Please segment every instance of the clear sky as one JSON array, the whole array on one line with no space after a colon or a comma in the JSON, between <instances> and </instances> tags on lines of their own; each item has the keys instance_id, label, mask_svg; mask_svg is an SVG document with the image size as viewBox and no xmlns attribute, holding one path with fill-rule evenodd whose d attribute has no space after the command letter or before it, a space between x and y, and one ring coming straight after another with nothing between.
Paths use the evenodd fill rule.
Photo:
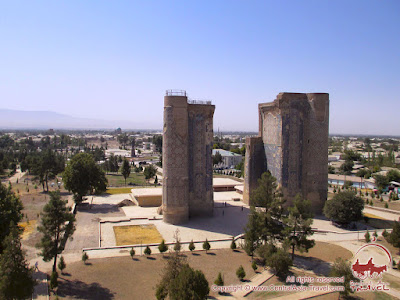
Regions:
<instances>
[{"instance_id":1,"label":"clear sky","mask_svg":"<svg viewBox=\"0 0 400 300\"><path fill-rule=\"evenodd\" d=\"M214 130L258 130L257 103L273 101L279 92L330 92L330 133L359 133L400 135L400 1L293 1L241 1L237 0L187 1L0 1L0 108L24 110L49 110L79 117L113 120L131 120L143 127L162 127L163 95L166 89L185 89L191 98L212 100L216 106Z\"/></svg>"}]
</instances>

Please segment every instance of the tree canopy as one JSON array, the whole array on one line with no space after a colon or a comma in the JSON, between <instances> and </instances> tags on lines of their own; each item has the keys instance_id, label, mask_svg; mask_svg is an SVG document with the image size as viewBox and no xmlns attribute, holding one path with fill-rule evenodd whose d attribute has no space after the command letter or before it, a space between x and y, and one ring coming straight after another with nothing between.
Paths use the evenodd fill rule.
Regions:
<instances>
[{"instance_id":1,"label":"tree canopy","mask_svg":"<svg viewBox=\"0 0 400 300\"><path fill-rule=\"evenodd\" d=\"M23 215L22 214L23 205L19 198L15 194L11 189L10 185L7 187L0 182L0 255L3 250L3 242L6 237L10 232L11 223L18 224L21 220Z\"/></svg>"},{"instance_id":2,"label":"tree canopy","mask_svg":"<svg viewBox=\"0 0 400 300\"><path fill-rule=\"evenodd\" d=\"M354 221L359 221L362 217L362 212L364 208L364 202L361 198L357 196L355 192L351 191L342 191L335 194L331 200L326 201L323 211L326 217L337 222L341 224L348 224Z\"/></svg>"},{"instance_id":3,"label":"tree canopy","mask_svg":"<svg viewBox=\"0 0 400 300\"><path fill-rule=\"evenodd\" d=\"M313 215L310 201L303 199L299 193L296 197L292 206L288 208L288 216L284 219L285 227L284 232L286 236L285 244L292 249L292 261L294 258L294 253L295 249L301 252L306 252L315 245L315 240L309 240L307 237L313 235L313 231L311 227L313 220Z\"/></svg>"},{"instance_id":4,"label":"tree canopy","mask_svg":"<svg viewBox=\"0 0 400 300\"><path fill-rule=\"evenodd\" d=\"M21 247L21 243L18 228L12 222L10 232L3 242L3 252L0 258L0 299L25 299L31 297L34 289L35 281L33 278L33 268L29 267Z\"/></svg>"},{"instance_id":5,"label":"tree canopy","mask_svg":"<svg viewBox=\"0 0 400 300\"><path fill-rule=\"evenodd\" d=\"M66 189L74 193L76 202L79 203L83 200L83 196L87 194L97 194L101 193L105 191L107 186L107 179L104 172L95 162L92 155L87 153L79 153L74 156L70 161L65 169L63 176L63 179Z\"/></svg>"},{"instance_id":6,"label":"tree canopy","mask_svg":"<svg viewBox=\"0 0 400 300\"><path fill-rule=\"evenodd\" d=\"M130 176L131 170L131 169L130 165L127 159L124 159L121 169L121 172L123 176L125 181L125 186L126 184L126 179Z\"/></svg>"},{"instance_id":7,"label":"tree canopy","mask_svg":"<svg viewBox=\"0 0 400 300\"><path fill-rule=\"evenodd\" d=\"M40 225L37 230L42 233L43 237L37 247L41 249L40 255L43 256L43 261L49 261L54 258L53 268L53 272L56 272L57 255L61 253L64 249L66 240L72 237L72 235L75 230L74 222L76 217L70 212L70 208L66 206L67 201L61 199L60 193L58 192L50 192L50 200L44 207Z\"/></svg>"}]
</instances>

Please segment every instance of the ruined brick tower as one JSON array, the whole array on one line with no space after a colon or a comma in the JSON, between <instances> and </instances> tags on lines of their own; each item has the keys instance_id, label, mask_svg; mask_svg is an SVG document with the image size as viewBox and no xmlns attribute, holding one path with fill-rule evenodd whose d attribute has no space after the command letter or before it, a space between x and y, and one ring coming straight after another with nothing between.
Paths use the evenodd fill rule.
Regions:
<instances>
[{"instance_id":1,"label":"ruined brick tower","mask_svg":"<svg viewBox=\"0 0 400 300\"><path fill-rule=\"evenodd\" d=\"M329 93L280 93L273 102L259 104L259 135L255 137L247 137L246 144L245 181L243 199L245 203L250 204L252 193L257 186L257 181L263 172L269 170L277 181L289 203L299 193L305 198L311 201L314 213L320 214L327 198L327 194L329 113Z\"/></svg>"},{"instance_id":2,"label":"ruined brick tower","mask_svg":"<svg viewBox=\"0 0 400 300\"><path fill-rule=\"evenodd\" d=\"M165 222L175 224L182 223L192 216L211 216L213 211L212 164L213 118L215 107L210 101L189 101L185 91L167 91L164 100L163 152L163 183L162 210Z\"/></svg>"}]
</instances>

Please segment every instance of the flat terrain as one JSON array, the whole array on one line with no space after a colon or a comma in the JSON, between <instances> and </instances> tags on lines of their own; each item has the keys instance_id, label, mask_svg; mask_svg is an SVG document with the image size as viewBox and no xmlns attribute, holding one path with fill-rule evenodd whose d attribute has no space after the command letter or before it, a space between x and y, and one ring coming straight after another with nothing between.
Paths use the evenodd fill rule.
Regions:
<instances>
[{"instance_id":1,"label":"flat terrain","mask_svg":"<svg viewBox=\"0 0 400 300\"><path fill-rule=\"evenodd\" d=\"M143 256L135 256L134 261L130 258L128 250L121 250L126 256L110 258L89 259L90 265L85 265L81 262L69 263L66 269L66 275L62 275L58 292L60 299L154 299L154 288L159 281L166 258L159 254L151 255L150 259ZM249 279L256 274L251 268L251 257L247 256L242 250L235 252L229 249L211 250L207 254L203 251L196 251L192 254L185 251L188 262L193 268L202 270L211 287L219 272L223 274L225 285L240 284L235 273L239 266L243 264L246 274L245 279ZM327 266L337 257L351 258L351 252L339 246L321 242L317 242L313 250L308 253L307 257L302 255L296 255L295 266L305 264L309 270L307 274L311 272L314 266L313 261ZM274 276L267 282L279 284L279 280ZM299 269L294 269L295 274L305 276ZM255 292L250 298L260 299ZM217 296L212 291L211 296ZM259 266L258 271L263 269Z\"/></svg>"},{"instance_id":2,"label":"flat terrain","mask_svg":"<svg viewBox=\"0 0 400 300\"><path fill-rule=\"evenodd\" d=\"M82 261L69 264L65 270L66 275L60 275L60 282L58 290L58 295L60 299L155 299L155 287L161 278L162 270L167 258L165 258L161 255L152 255L150 260L144 256L136 257L132 261L127 250L127 255L123 257L89 260L90 265L84 265ZM224 279L226 284L240 284L235 273L237 268L242 264L247 274L246 279L255 274L251 267L251 258L241 251L235 252L229 249L219 250L211 251L207 254L203 251L194 252L194 254L186 253L188 262L193 268L202 270L211 286L216 278L219 271L223 273Z\"/></svg>"},{"instance_id":3,"label":"flat terrain","mask_svg":"<svg viewBox=\"0 0 400 300\"><path fill-rule=\"evenodd\" d=\"M132 170L130 175L127 179L126 182L126 186L125 184L125 180L121 173L110 173L106 174L106 177L108 181L108 186L111 187L120 187L139 186L143 186L148 185L143 174L144 173L136 173Z\"/></svg>"},{"instance_id":4,"label":"flat terrain","mask_svg":"<svg viewBox=\"0 0 400 300\"><path fill-rule=\"evenodd\" d=\"M162 237L155 226L152 224L144 224L142 225L115 226L113 228L115 236L117 246L126 245L132 245L141 243L146 244L161 243Z\"/></svg>"}]
</instances>

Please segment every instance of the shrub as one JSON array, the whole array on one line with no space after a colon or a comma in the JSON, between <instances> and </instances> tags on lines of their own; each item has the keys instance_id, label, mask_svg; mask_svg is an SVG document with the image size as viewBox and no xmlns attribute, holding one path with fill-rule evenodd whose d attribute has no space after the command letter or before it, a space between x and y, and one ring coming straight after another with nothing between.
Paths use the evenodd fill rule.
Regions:
<instances>
[{"instance_id":1,"label":"shrub","mask_svg":"<svg viewBox=\"0 0 400 300\"><path fill-rule=\"evenodd\" d=\"M385 208L388 208L389 207L387 201L384 205Z\"/></svg>"},{"instance_id":2,"label":"shrub","mask_svg":"<svg viewBox=\"0 0 400 300\"><path fill-rule=\"evenodd\" d=\"M242 265L237 269L236 274L240 281L244 281L243 280L246 275L245 271Z\"/></svg>"},{"instance_id":3,"label":"shrub","mask_svg":"<svg viewBox=\"0 0 400 300\"><path fill-rule=\"evenodd\" d=\"M150 254L151 256L151 250L149 246L146 246L145 251L144 249L144 254L149 256Z\"/></svg>"},{"instance_id":4,"label":"shrub","mask_svg":"<svg viewBox=\"0 0 400 300\"><path fill-rule=\"evenodd\" d=\"M251 265L253 270L254 270L255 273L257 269L257 265L255 261L253 261Z\"/></svg>"},{"instance_id":5,"label":"shrub","mask_svg":"<svg viewBox=\"0 0 400 300\"><path fill-rule=\"evenodd\" d=\"M217 278L214 282L214 284L218 286L223 286L224 284L224 280L223 280L221 272L220 271Z\"/></svg>"},{"instance_id":6,"label":"shrub","mask_svg":"<svg viewBox=\"0 0 400 300\"><path fill-rule=\"evenodd\" d=\"M168 247L165 243L164 238L160 244L159 244L158 248L160 253L163 253L167 251L168 249Z\"/></svg>"},{"instance_id":7,"label":"shrub","mask_svg":"<svg viewBox=\"0 0 400 300\"><path fill-rule=\"evenodd\" d=\"M208 249L209 251L211 247L207 239L206 239L204 243L203 244L203 248L206 252L207 254Z\"/></svg>"},{"instance_id":8,"label":"shrub","mask_svg":"<svg viewBox=\"0 0 400 300\"><path fill-rule=\"evenodd\" d=\"M66 264L64 259L63 256L61 256L58 264L58 267L61 272L61 274L63 274L63 270L66 268Z\"/></svg>"},{"instance_id":9,"label":"shrub","mask_svg":"<svg viewBox=\"0 0 400 300\"><path fill-rule=\"evenodd\" d=\"M195 250L195 245L192 239L189 245L189 249L192 253L193 250Z\"/></svg>"},{"instance_id":10,"label":"shrub","mask_svg":"<svg viewBox=\"0 0 400 300\"><path fill-rule=\"evenodd\" d=\"M234 250L237 248L234 238L232 238L232 241L230 247L233 251Z\"/></svg>"},{"instance_id":11,"label":"shrub","mask_svg":"<svg viewBox=\"0 0 400 300\"><path fill-rule=\"evenodd\" d=\"M174 251L175 251L179 252L181 249L181 244L179 240L178 239L174 245Z\"/></svg>"},{"instance_id":12,"label":"shrub","mask_svg":"<svg viewBox=\"0 0 400 300\"><path fill-rule=\"evenodd\" d=\"M365 237L365 241L368 243L371 241L369 231L367 231L364 236Z\"/></svg>"},{"instance_id":13,"label":"shrub","mask_svg":"<svg viewBox=\"0 0 400 300\"><path fill-rule=\"evenodd\" d=\"M134 248L131 248L130 253L131 258L133 259L134 254L135 256L135 252Z\"/></svg>"}]
</instances>

